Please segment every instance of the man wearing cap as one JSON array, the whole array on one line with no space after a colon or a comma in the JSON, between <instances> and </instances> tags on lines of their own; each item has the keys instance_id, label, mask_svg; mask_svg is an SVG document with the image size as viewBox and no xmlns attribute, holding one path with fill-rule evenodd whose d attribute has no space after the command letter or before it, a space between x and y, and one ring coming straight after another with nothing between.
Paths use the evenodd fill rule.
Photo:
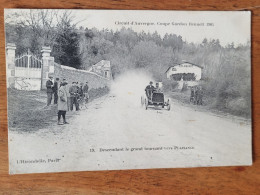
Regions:
<instances>
[{"instance_id":1,"label":"man wearing cap","mask_svg":"<svg viewBox=\"0 0 260 195\"><path fill-rule=\"evenodd\" d=\"M49 80L47 82L46 80L47 95L47 105L48 107L51 103L52 99L53 89L52 89L54 85L52 81L53 77L51 76L49 76Z\"/></svg>"},{"instance_id":2,"label":"man wearing cap","mask_svg":"<svg viewBox=\"0 0 260 195\"><path fill-rule=\"evenodd\" d=\"M67 101L68 101L66 89L67 82L65 81L63 81L60 86L60 87L58 91L58 98L59 96L58 101L58 125L67 124L69 123L66 120L66 111L68 110L67 107ZM60 122L61 117L61 115L63 119L63 123Z\"/></svg>"},{"instance_id":3,"label":"man wearing cap","mask_svg":"<svg viewBox=\"0 0 260 195\"><path fill-rule=\"evenodd\" d=\"M156 84L155 91L158 93L162 93L163 91L158 82Z\"/></svg>"},{"instance_id":4,"label":"man wearing cap","mask_svg":"<svg viewBox=\"0 0 260 195\"><path fill-rule=\"evenodd\" d=\"M153 92L155 91L155 86L154 88L153 83L151 80L149 84L145 89L146 95L148 99L150 99Z\"/></svg>"},{"instance_id":5,"label":"man wearing cap","mask_svg":"<svg viewBox=\"0 0 260 195\"><path fill-rule=\"evenodd\" d=\"M69 90L70 87L69 86L67 80L64 78L62 82L63 83L65 83L66 81L67 84L64 86L66 91L68 101L67 102L67 109L69 112L70 108L70 102L71 102Z\"/></svg>"},{"instance_id":6,"label":"man wearing cap","mask_svg":"<svg viewBox=\"0 0 260 195\"><path fill-rule=\"evenodd\" d=\"M88 91L89 89L88 83L87 81L83 88L83 92L85 101L85 103L87 103L89 99Z\"/></svg>"},{"instance_id":7,"label":"man wearing cap","mask_svg":"<svg viewBox=\"0 0 260 195\"><path fill-rule=\"evenodd\" d=\"M77 87L76 82L72 82L72 85L69 89L71 103L70 101L70 109L72 112L73 108L73 104L75 104L76 110L77 112L79 109L79 107L77 99L78 92L78 88Z\"/></svg>"},{"instance_id":8,"label":"man wearing cap","mask_svg":"<svg viewBox=\"0 0 260 195\"><path fill-rule=\"evenodd\" d=\"M57 104L58 100L58 94L59 82L59 78L56 78L55 82L54 80L54 85L52 89L53 90L54 98L54 104Z\"/></svg>"},{"instance_id":9,"label":"man wearing cap","mask_svg":"<svg viewBox=\"0 0 260 195\"><path fill-rule=\"evenodd\" d=\"M83 98L84 94L83 93L83 83L80 83L78 90L78 95L79 93L80 98Z\"/></svg>"}]
</instances>

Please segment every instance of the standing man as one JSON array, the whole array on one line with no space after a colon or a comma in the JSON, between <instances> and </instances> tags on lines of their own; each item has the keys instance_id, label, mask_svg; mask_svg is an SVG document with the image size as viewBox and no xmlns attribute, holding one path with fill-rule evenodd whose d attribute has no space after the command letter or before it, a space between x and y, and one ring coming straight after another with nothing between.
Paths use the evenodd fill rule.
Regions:
<instances>
[{"instance_id":1,"label":"standing man","mask_svg":"<svg viewBox=\"0 0 260 195\"><path fill-rule=\"evenodd\" d=\"M70 108L70 102L71 102L69 90L70 86L67 84L64 86L67 94L67 109L69 112ZM66 79L67 78L64 78L61 84L65 82L68 83Z\"/></svg>"},{"instance_id":2,"label":"standing man","mask_svg":"<svg viewBox=\"0 0 260 195\"><path fill-rule=\"evenodd\" d=\"M77 82L72 82L72 85L69 89L71 103L70 101L70 109L72 112L73 108L73 104L75 104L76 110L77 112L79 109L79 107L77 99L78 93L78 89L76 83Z\"/></svg>"},{"instance_id":3,"label":"standing man","mask_svg":"<svg viewBox=\"0 0 260 195\"><path fill-rule=\"evenodd\" d=\"M83 83L80 83L80 85L78 89L78 93L80 97L80 99L83 99L83 94L84 96L83 91Z\"/></svg>"},{"instance_id":4,"label":"standing man","mask_svg":"<svg viewBox=\"0 0 260 195\"><path fill-rule=\"evenodd\" d=\"M195 86L194 89L194 104L198 105L196 104L198 104L198 99L199 95L198 86Z\"/></svg>"},{"instance_id":5,"label":"standing man","mask_svg":"<svg viewBox=\"0 0 260 195\"><path fill-rule=\"evenodd\" d=\"M198 98L197 103L198 105L202 105L203 93L202 86L199 86L198 91Z\"/></svg>"},{"instance_id":6,"label":"standing man","mask_svg":"<svg viewBox=\"0 0 260 195\"><path fill-rule=\"evenodd\" d=\"M86 82L86 83L83 87L83 91L85 103L88 103L89 97L88 91L89 89L88 82Z\"/></svg>"},{"instance_id":7,"label":"standing man","mask_svg":"<svg viewBox=\"0 0 260 195\"><path fill-rule=\"evenodd\" d=\"M195 99L195 91L193 86L192 85L191 89L190 102L193 103L194 103Z\"/></svg>"},{"instance_id":8,"label":"standing man","mask_svg":"<svg viewBox=\"0 0 260 195\"><path fill-rule=\"evenodd\" d=\"M54 85L52 89L53 89L54 99L54 104L57 104L58 100L58 94L59 82L59 78L56 78L55 83L54 81Z\"/></svg>"},{"instance_id":9,"label":"standing man","mask_svg":"<svg viewBox=\"0 0 260 195\"><path fill-rule=\"evenodd\" d=\"M51 103L52 99L53 89L52 89L54 85L52 81L53 77L49 75L49 79L50 80L46 81L47 95L47 105L48 107Z\"/></svg>"},{"instance_id":10,"label":"standing man","mask_svg":"<svg viewBox=\"0 0 260 195\"><path fill-rule=\"evenodd\" d=\"M66 89L67 82L65 81L64 80L61 84L61 85L58 92L58 97L59 95L58 102L58 125L67 124L69 123L66 120L67 103L67 101L68 101ZM60 122L61 117L61 115L63 119L63 123Z\"/></svg>"}]
</instances>

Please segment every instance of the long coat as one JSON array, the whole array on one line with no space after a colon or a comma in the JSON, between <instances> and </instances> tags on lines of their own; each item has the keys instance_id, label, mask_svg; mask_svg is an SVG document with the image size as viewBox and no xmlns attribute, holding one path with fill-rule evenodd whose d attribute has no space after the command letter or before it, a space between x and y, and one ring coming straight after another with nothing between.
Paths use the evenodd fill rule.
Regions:
<instances>
[{"instance_id":1,"label":"long coat","mask_svg":"<svg viewBox=\"0 0 260 195\"><path fill-rule=\"evenodd\" d=\"M58 110L65 111L69 110L68 109L67 101L68 101L67 95L66 91L65 86L61 86L58 91Z\"/></svg>"}]
</instances>

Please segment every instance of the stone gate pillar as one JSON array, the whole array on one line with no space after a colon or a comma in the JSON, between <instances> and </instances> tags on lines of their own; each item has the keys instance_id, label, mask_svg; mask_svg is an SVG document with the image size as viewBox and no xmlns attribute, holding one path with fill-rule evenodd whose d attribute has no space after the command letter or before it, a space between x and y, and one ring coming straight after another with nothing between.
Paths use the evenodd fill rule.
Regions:
<instances>
[{"instance_id":1,"label":"stone gate pillar","mask_svg":"<svg viewBox=\"0 0 260 195\"><path fill-rule=\"evenodd\" d=\"M16 45L13 43L7 43L6 50L6 74L7 84L7 88L15 88L15 55Z\"/></svg>"},{"instance_id":2,"label":"stone gate pillar","mask_svg":"<svg viewBox=\"0 0 260 195\"><path fill-rule=\"evenodd\" d=\"M49 75L55 76L54 75L54 57L50 57L51 49L49 46L44 46L41 51L42 53L42 68L41 85L41 89L46 89L46 82L48 79Z\"/></svg>"}]
</instances>

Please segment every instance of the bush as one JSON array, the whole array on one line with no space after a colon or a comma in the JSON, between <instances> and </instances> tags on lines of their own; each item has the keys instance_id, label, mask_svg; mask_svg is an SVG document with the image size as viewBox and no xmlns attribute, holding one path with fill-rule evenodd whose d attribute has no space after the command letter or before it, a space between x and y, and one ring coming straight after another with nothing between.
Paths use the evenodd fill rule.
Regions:
<instances>
[{"instance_id":1,"label":"bush","mask_svg":"<svg viewBox=\"0 0 260 195\"><path fill-rule=\"evenodd\" d=\"M92 100L96 98L100 97L107 94L108 92L109 94L109 88L105 86L105 87L95 89L93 88L89 90L89 96L90 100Z\"/></svg>"},{"instance_id":2,"label":"bush","mask_svg":"<svg viewBox=\"0 0 260 195\"><path fill-rule=\"evenodd\" d=\"M163 83L163 91L168 92L170 92L176 90L176 89L178 86L178 82L177 81L165 79L162 83Z\"/></svg>"},{"instance_id":3,"label":"bush","mask_svg":"<svg viewBox=\"0 0 260 195\"><path fill-rule=\"evenodd\" d=\"M230 110L235 114L240 115L250 115L252 110L248 109L247 101L243 98L239 97L241 98L231 99L230 100L226 102L226 107Z\"/></svg>"}]
</instances>

